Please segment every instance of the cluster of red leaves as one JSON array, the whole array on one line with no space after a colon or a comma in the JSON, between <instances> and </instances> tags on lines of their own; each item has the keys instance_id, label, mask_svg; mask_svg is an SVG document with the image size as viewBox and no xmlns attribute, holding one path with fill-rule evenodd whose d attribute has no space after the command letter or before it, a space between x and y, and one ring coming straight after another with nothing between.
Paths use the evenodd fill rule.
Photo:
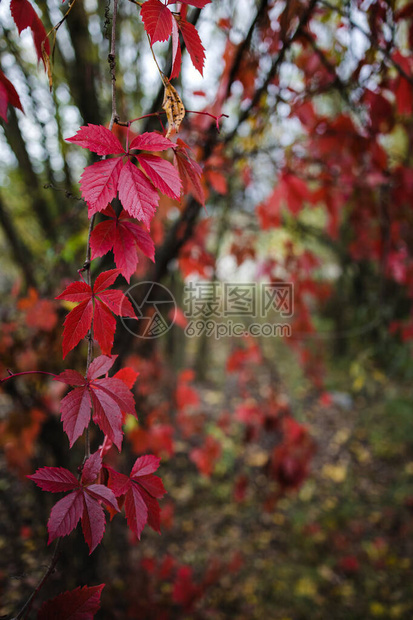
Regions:
<instances>
[{"instance_id":1,"label":"cluster of red leaves","mask_svg":"<svg viewBox=\"0 0 413 620\"><path fill-rule=\"evenodd\" d=\"M89 207L89 216L104 210L119 191L119 198L125 211L131 216L143 222L148 228L154 215L159 199L156 189L172 198L179 199L182 186L178 172L172 164L158 156L150 154L137 154L130 151L142 150L160 152L176 146L170 140L155 132L146 133L136 136L125 150L116 136L104 126L90 125L80 128L76 135L67 140L102 156L115 155L114 158L102 160L85 168L81 178L81 186L82 194ZM132 156L136 158L141 169L131 163Z\"/></svg>"},{"instance_id":2,"label":"cluster of red leaves","mask_svg":"<svg viewBox=\"0 0 413 620\"><path fill-rule=\"evenodd\" d=\"M262 451L262 463L265 473L270 480L276 481L277 487L274 491L268 489L266 505L269 509L285 492L298 489L309 475L311 462L315 449L314 443L306 427L294 420L287 398L274 387L266 391L265 396L258 398L253 395L259 393L259 377L257 371L257 364L261 365L261 374L266 375L265 361L257 344L247 340L247 346L235 350L227 360L227 371L237 373L239 390L245 400L235 408L233 418L245 427L244 443L259 445ZM237 501L244 501L250 477L245 473L241 473L237 478L234 489L234 496Z\"/></svg>"},{"instance_id":3,"label":"cluster of red leaves","mask_svg":"<svg viewBox=\"0 0 413 620\"><path fill-rule=\"evenodd\" d=\"M128 594L129 606L129 617L149 617L159 620L170 620L177 615L196 613L196 606L225 575L238 573L243 564L243 558L238 551L229 561L225 562L220 558L212 556L202 575L195 575L192 566L184 564L174 557L168 554L160 558L144 557L141 561L137 574L133 576L134 583L141 584L135 589L130 589ZM169 584L168 589L161 588L160 584Z\"/></svg>"},{"instance_id":4,"label":"cluster of red leaves","mask_svg":"<svg viewBox=\"0 0 413 620\"><path fill-rule=\"evenodd\" d=\"M128 525L133 533L139 538L146 523L160 534L160 510L157 500L166 493L161 479L152 474L159 468L160 458L149 455L137 458L129 477L107 466L105 468L109 475L108 485L94 482L101 477L102 467L102 457L99 451L89 457L84 464L80 481L69 470L59 467L45 467L37 470L35 474L29 476L42 490L55 493L71 492L56 503L52 509L47 526L49 534L49 545L54 539L70 534L81 519L83 534L91 554L103 538L105 527L105 517L102 502L113 517L124 506Z\"/></svg>"},{"instance_id":5,"label":"cluster of red leaves","mask_svg":"<svg viewBox=\"0 0 413 620\"><path fill-rule=\"evenodd\" d=\"M70 491L69 495L58 501L52 509L47 526L49 534L49 544L56 538L68 535L77 525L80 519L81 520L84 537L91 554L101 540L105 530L105 516L101 503L119 513L117 500L112 490L104 485L94 483L100 473L102 466L102 459L98 451L85 462L80 481L68 470L60 467L45 467L37 470L35 474L29 476L42 490L57 493Z\"/></svg>"}]
</instances>

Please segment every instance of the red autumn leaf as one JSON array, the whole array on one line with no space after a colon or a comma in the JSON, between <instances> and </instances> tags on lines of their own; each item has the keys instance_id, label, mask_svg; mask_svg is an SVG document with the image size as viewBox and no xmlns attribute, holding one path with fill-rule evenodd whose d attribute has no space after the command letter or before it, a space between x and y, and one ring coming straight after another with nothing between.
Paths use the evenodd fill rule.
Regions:
<instances>
[{"instance_id":1,"label":"red autumn leaf","mask_svg":"<svg viewBox=\"0 0 413 620\"><path fill-rule=\"evenodd\" d=\"M56 597L43 603L37 615L37 620L56 620L57 617L60 620L92 620L100 608L100 597L105 584L90 587L86 586L77 588L71 591L64 592Z\"/></svg>"},{"instance_id":2,"label":"red autumn leaf","mask_svg":"<svg viewBox=\"0 0 413 620\"><path fill-rule=\"evenodd\" d=\"M93 335L98 342L104 354L110 354L113 344L114 335L116 327L116 321L112 313L121 316L136 318L134 311L129 301L121 291L107 288L114 283L120 273L120 269L114 269L102 273L97 277L93 289L86 282L72 282L56 299L80 303L67 316L64 323L63 344L63 358L86 336L93 323Z\"/></svg>"},{"instance_id":3,"label":"red autumn leaf","mask_svg":"<svg viewBox=\"0 0 413 620\"><path fill-rule=\"evenodd\" d=\"M137 159L142 168L152 182L154 186L164 194L174 199L179 199L182 187L181 181L174 166L169 162L156 156L143 154L145 155L138 155Z\"/></svg>"},{"instance_id":4,"label":"red autumn leaf","mask_svg":"<svg viewBox=\"0 0 413 620\"><path fill-rule=\"evenodd\" d=\"M183 191L185 194L190 191L197 200L203 205L205 204L205 200L204 191L201 183L202 169L198 163L189 156L190 149L182 140L178 138L177 143L177 147L174 152L174 158L182 181Z\"/></svg>"},{"instance_id":5,"label":"red autumn leaf","mask_svg":"<svg viewBox=\"0 0 413 620\"><path fill-rule=\"evenodd\" d=\"M99 378L110 370L117 356L106 356L102 355L92 361L85 379L75 371L65 371L56 377L56 380L76 387L62 399L60 408L64 431L67 433L71 447L89 424L92 404L93 404L93 420L120 450L123 436L122 427L122 411L136 416L134 398L125 381L120 377L111 377ZM90 483L90 474L86 474Z\"/></svg>"},{"instance_id":6,"label":"red autumn leaf","mask_svg":"<svg viewBox=\"0 0 413 620\"><path fill-rule=\"evenodd\" d=\"M148 228L159 201L159 196L152 183L139 168L133 165L128 158L124 164L122 155L129 155L131 150L136 149L154 151L162 151L176 146L170 140L155 132L147 132L134 138L126 152L114 134L103 126L89 124L80 128L76 135L66 140L105 156L112 154L117 157L97 162L85 168L82 175L80 184L83 197L89 205L89 217L96 213L104 210L112 199L118 194L125 210L133 217L144 222ZM180 188L180 180L177 172L169 163L158 157L159 162L155 162L155 157L146 156L141 156L150 176L154 178L158 187L168 195L179 196ZM159 174L166 179L159 180Z\"/></svg>"},{"instance_id":7,"label":"red autumn leaf","mask_svg":"<svg viewBox=\"0 0 413 620\"><path fill-rule=\"evenodd\" d=\"M56 538L70 534L81 519L85 539L91 554L103 537L105 526L105 519L101 501L112 510L119 511L118 503L114 494L109 488L99 484L89 484L90 477L92 471L97 471L97 467L101 461L100 456L92 455L85 464L84 469L85 473L79 481L67 470L63 468L45 467L38 470L34 474L27 477L32 480L43 490L54 492L60 492L73 491L58 502L52 508L48 522L49 544ZM92 458L92 464L88 463Z\"/></svg>"},{"instance_id":8,"label":"red autumn leaf","mask_svg":"<svg viewBox=\"0 0 413 620\"><path fill-rule=\"evenodd\" d=\"M109 202L117 196L119 179L123 164L122 159L116 158L99 161L86 167L82 173L80 185L83 198L88 203L89 211L89 217L96 213L105 209Z\"/></svg>"},{"instance_id":9,"label":"red autumn leaf","mask_svg":"<svg viewBox=\"0 0 413 620\"><path fill-rule=\"evenodd\" d=\"M160 533L160 511L157 499L161 498L166 493L161 479L153 474L159 467L160 459L152 455L145 455L137 459L132 469L130 477L115 471L111 468L107 467L109 474L109 486L113 491L116 497L124 496L126 518L129 526L139 539L142 531L146 523L157 532Z\"/></svg>"},{"instance_id":10,"label":"red autumn leaf","mask_svg":"<svg viewBox=\"0 0 413 620\"><path fill-rule=\"evenodd\" d=\"M0 69L0 116L7 124L7 108L9 104L22 111L23 109L18 95L13 85L4 74Z\"/></svg>"},{"instance_id":11,"label":"red autumn leaf","mask_svg":"<svg viewBox=\"0 0 413 620\"><path fill-rule=\"evenodd\" d=\"M148 228L153 217L159 201L159 196L152 184L142 172L128 160L123 167L119 179L119 197L123 207L131 216L143 222Z\"/></svg>"},{"instance_id":12,"label":"red autumn leaf","mask_svg":"<svg viewBox=\"0 0 413 620\"><path fill-rule=\"evenodd\" d=\"M129 367L124 367L114 374L114 378L119 379L125 383L129 389L132 389L140 373L136 371Z\"/></svg>"},{"instance_id":13,"label":"red autumn leaf","mask_svg":"<svg viewBox=\"0 0 413 620\"><path fill-rule=\"evenodd\" d=\"M201 473L206 476L210 476L213 472L216 462L219 458L222 451L221 444L211 435L207 435L204 445L201 447L193 448L190 453L189 458L194 462Z\"/></svg>"},{"instance_id":14,"label":"red autumn leaf","mask_svg":"<svg viewBox=\"0 0 413 620\"><path fill-rule=\"evenodd\" d=\"M158 0L148 0L141 6L141 16L145 29L149 36L152 44L153 44L157 41L166 41L171 34L172 28L172 15L167 6Z\"/></svg>"},{"instance_id":15,"label":"red autumn leaf","mask_svg":"<svg viewBox=\"0 0 413 620\"><path fill-rule=\"evenodd\" d=\"M44 26L33 7L28 0L11 0L10 7L13 19L17 27L19 34L27 28L31 29L36 52L39 60L43 60L42 49L42 43L44 43L44 50L48 57L50 54L50 46Z\"/></svg>"},{"instance_id":16,"label":"red autumn leaf","mask_svg":"<svg viewBox=\"0 0 413 620\"><path fill-rule=\"evenodd\" d=\"M129 146L129 151L137 149L149 151L155 151L157 152L166 150L169 148L175 148L176 146L173 142L156 132L146 132L139 135L134 138Z\"/></svg>"},{"instance_id":17,"label":"red autumn leaf","mask_svg":"<svg viewBox=\"0 0 413 620\"><path fill-rule=\"evenodd\" d=\"M194 67L203 75L203 70L205 59L205 50L203 46L197 30L191 23L182 19L178 21L178 25L183 37L187 49Z\"/></svg>"},{"instance_id":18,"label":"red autumn leaf","mask_svg":"<svg viewBox=\"0 0 413 620\"><path fill-rule=\"evenodd\" d=\"M88 124L87 126L82 126L73 137L67 139L67 141L78 145L102 156L113 154L122 154L125 152L117 137L108 129L101 125Z\"/></svg>"},{"instance_id":19,"label":"red autumn leaf","mask_svg":"<svg viewBox=\"0 0 413 620\"><path fill-rule=\"evenodd\" d=\"M179 38L179 31L176 19L172 19L172 68L169 80L171 80L178 77L180 72L181 64L181 48Z\"/></svg>"},{"instance_id":20,"label":"red autumn leaf","mask_svg":"<svg viewBox=\"0 0 413 620\"><path fill-rule=\"evenodd\" d=\"M71 471L61 467L46 467L38 470L35 474L27 477L37 482L36 483L42 490L55 493L62 492L66 492L74 489L78 484L78 480Z\"/></svg>"},{"instance_id":21,"label":"red autumn leaf","mask_svg":"<svg viewBox=\"0 0 413 620\"><path fill-rule=\"evenodd\" d=\"M85 463L83 468L82 475L82 479L84 483L89 484L93 483L96 479L100 472L102 467L102 458L98 450L88 458Z\"/></svg>"},{"instance_id":22,"label":"red autumn leaf","mask_svg":"<svg viewBox=\"0 0 413 620\"><path fill-rule=\"evenodd\" d=\"M154 244L148 232L132 221L123 209L118 217L112 207L108 206L102 214L110 218L102 222L97 225L92 232L90 241L92 253L92 259L102 256L113 249L115 262L118 268L129 283L131 275L136 271L138 260L137 247L154 262L155 249Z\"/></svg>"}]
</instances>

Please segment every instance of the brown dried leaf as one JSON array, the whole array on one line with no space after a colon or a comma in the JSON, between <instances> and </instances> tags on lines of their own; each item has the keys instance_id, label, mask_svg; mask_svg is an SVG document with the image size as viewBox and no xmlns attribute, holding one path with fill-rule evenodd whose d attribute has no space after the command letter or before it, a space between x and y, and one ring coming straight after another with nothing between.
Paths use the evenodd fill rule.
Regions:
<instances>
[{"instance_id":1,"label":"brown dried leaf","mask_svg":"<svg viewBox=\"0 0 413 620\"><path fill-rule=\"evenodd\" d=\"M185 108L179 95L175 88L170 84L168 79L164 77L163 79L165 88L164 94L164 98L162 106L166 113L168 122L168 128L166 136L168 139L173 132L178 132L185 115Z\"/></svg>"}]
</instances>

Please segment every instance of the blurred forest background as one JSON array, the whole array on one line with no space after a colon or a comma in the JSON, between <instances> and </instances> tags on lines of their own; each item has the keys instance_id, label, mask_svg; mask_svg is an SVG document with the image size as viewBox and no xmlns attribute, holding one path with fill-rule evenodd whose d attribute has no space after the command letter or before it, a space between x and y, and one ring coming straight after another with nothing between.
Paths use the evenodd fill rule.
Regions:
<instances>
[{"instance_id":1,"label":"blurred forest background","mask_svg":"<svg viewBox=\"0 0 413 620\"><path fill-rule=\"evenodd\" d=\"M79 585L106 583L99 617L105 618L326 620L413 617L413 426L412 422L413 258L413 2L402 0L214 0L203 9L189 7L188 18L198 28L206 53L204 77L194 70L184 50L182 76L174 82L187 109L227 115L218 134L213 118L188 113L178 136L188 144L204 171L202 188L192 184L180 203L163 196L150 232L157 246L154 265L142 253L131 283L159 281L173 292L179 308L174 327L157 340L135 338L119 323L114 351L122 362L140 372L135 391L139 421L127 418L122 456L113 448L107 457L121 470L147 451L162 457L161 475L168 493L162 504L162 537L146 528L140 542L133 539L119 516L109 524L102 544L91 556L79 531L63 541L62 558L41 595L50 596ZM1 277L0 376L35 369L57 373L66 367L84 369L86 344L61 361L62 323L69 307L53 300L83 265L88 231L87 210L77 183L90 153L64 141L86 123L108 125L112 111L108 59L111 4L94 0L77 0L57 34L51 91L28 28L19 36L5 0L0 5L0 67L17 89L25 114L10 105L0 133L0 227ZM40 466L62 466L74 470L83 457L81 441L70 451L60 422L59 403L66 387L38 374L6 382L0 392L0 617L12 617L36 584L50 557L45 526L53 500L24 477ZM290 337L188 337L182 288L190 282L294 283L294 308ZM162 109L163 91L136 3L119 2L117 71L118 111L122 122ZM55 0L37 0L35 7L48 32L68 8ZM157 42L153 48L166 75L170 73L170 45ZM134 133L162 129L152 116L132 125ZM93 262L92 274L115 266L107 257ZM96 427L92 439L95 450L103 439ZM122 142L126 130L116 124L113 130ZM206 194L206 209L199 202L201 190Z\"/></svg>"}]
</instances>

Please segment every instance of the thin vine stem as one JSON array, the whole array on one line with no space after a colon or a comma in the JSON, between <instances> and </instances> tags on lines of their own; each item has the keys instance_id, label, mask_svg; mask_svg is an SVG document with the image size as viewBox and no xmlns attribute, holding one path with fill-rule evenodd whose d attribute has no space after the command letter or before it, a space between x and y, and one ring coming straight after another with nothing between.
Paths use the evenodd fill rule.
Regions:
<instances>
[{"instance_id":1,"label":"thin vine stem","mask_svg":"<svg viewBox=\"0 0 413 620\"><path fill-rule=\"evenodd\" d=\"M27 371L16 373L9 371L8 370L9 374L8 376L1 379L0 380L0 384L1 384L13 378L25 375L36 374L41 374L48 375L54 377L58 376L56 374L44 371L36 370L30 370L32 371Z\"/></svg>"}]
</instances>

